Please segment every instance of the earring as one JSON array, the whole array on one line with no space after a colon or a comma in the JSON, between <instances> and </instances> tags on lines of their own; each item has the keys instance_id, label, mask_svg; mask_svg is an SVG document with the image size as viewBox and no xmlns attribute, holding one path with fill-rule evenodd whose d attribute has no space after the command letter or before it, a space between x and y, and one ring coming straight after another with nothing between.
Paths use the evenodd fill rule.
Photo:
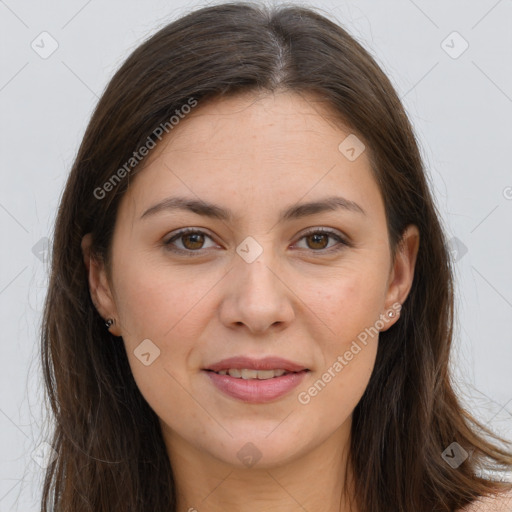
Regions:
<instances>
[{"instance_id":1,"label":"earring","mask_svg":"<svg viewBox=\"0 0 512 512\"><path fill-rule=\"evenodd\" d=\"M390 318L394 318L396 313L396 316L399 316L400 314L400 310L396 311L396 312L392 310L389 310L387 314L388 317Z\"/></svg>"},{"instance_id":2,"label":"earring","mask_svg":"<svg viewBox=\"0 0 512 512\"><path fill-rule=\"evenodd\" d=\"M111 318L110 318L105 321L105 325L107 328L108 330L115 322L115 320Z\"/></svg>"}]
</instances>

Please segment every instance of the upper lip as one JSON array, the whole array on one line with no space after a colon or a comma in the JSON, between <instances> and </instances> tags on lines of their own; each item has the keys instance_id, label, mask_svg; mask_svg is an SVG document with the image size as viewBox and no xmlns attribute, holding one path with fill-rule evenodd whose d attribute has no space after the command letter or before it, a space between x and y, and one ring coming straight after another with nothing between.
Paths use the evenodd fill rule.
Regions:
<instances>
[{"instance_id":1,"label":"upper lip","mask_svg":"<svg viewBox=\"0 0 512 512\"><path fill-rule=\"evenodd\" d=\"M216 372L223 370L234 369L272 370L281 369L291 372L299 372L308 369L300 364L278 357L266 357L261 359L257 359L243 356L237 356L235 357L227 358L210 365L204 369Z\"/></svg>"}]
</instances>

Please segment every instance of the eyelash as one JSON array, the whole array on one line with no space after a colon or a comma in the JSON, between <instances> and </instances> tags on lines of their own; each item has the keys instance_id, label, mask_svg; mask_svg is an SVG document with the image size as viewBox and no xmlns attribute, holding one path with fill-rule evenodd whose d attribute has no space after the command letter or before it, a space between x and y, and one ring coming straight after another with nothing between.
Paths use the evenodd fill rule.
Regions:
<instances>
[{"instance_id":1,"label":"eyelash","mask_svg":"<svg viewBox=\"0 0 512 512\"><path fill-rule=\"evenodd\" d=\"M311 249L312 253L320 253L319 255L331 254L339 251L347 247L351 247L351 244L347 240L343 238L336 232L328 229L320 228L315 228L303 234L299 240L315 234L326 235L336 239L339 243L331 248L315 250ZM172 242L188 234L200 234L212 239L212 237L205 232L194 228L184 228L178 232L171 238L164 242L165 249L178 254L182 254L191 257L204 255L203 249L194 250L177 248L172 246Z\"/></svg>"}]
</instances>

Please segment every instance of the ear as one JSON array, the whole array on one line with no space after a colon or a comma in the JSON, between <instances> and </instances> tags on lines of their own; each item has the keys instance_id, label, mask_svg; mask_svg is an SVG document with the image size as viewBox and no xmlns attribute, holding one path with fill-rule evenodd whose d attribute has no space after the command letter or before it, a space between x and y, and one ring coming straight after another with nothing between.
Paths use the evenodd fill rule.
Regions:
<instances>
[{"instance_id":1,"label":"ear","mask_svg":"<svg viewBox=\"0 0 512 512\"><path fill-rule=\"evenodd\" d=\"M120 336L121 332L119 328L119 323L117 311L104 263L102 260L92 253L91 249L92 241L92 235L89 233L82 238L81 246L85 265L87 270L89 289L92 301L98 312L105 320L111 318L116 321L108 330L116 336Z\"/></svg>"},{"instance_id":2,"label":"ear","mask_svg":"<svg viewBox=\"0 0 512 512\"><path fill-rule=\"evenodd\" d=\"M388 321L386 327L380 330L385 331L398 320L400 307L405 301L412 286L416 261L419 247L420 239L419 231L416 225L411 224L406 228L398 245L395 257L388 282L388 286L386 294L386 311L392 311L396 313L390 320L387 316Z\"/></svg>"}]
</instances>

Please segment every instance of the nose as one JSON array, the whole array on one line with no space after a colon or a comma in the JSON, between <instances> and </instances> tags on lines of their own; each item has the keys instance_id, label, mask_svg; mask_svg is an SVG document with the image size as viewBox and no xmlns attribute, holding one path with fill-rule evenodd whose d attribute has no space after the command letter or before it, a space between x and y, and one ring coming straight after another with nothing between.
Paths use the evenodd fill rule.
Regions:
<instances>
[{"instance_id":1,"label":"nose","mask_svg":"<svg viewBox=\"0 0 512 512\"><path fill-rule=\"evenodd\" d=\"M286 277L276 264L271 254L271 249L266 248L255 261L249 263L237 255L233 266L226 281L223 299L220 306L220 318L225 327L241 329L244 327L253 334L268 333L269 328L283 329L291 323L295 315L293 306L294 294L291 289L290 284L286 282Z\"/></svg>"}]
</instances>

